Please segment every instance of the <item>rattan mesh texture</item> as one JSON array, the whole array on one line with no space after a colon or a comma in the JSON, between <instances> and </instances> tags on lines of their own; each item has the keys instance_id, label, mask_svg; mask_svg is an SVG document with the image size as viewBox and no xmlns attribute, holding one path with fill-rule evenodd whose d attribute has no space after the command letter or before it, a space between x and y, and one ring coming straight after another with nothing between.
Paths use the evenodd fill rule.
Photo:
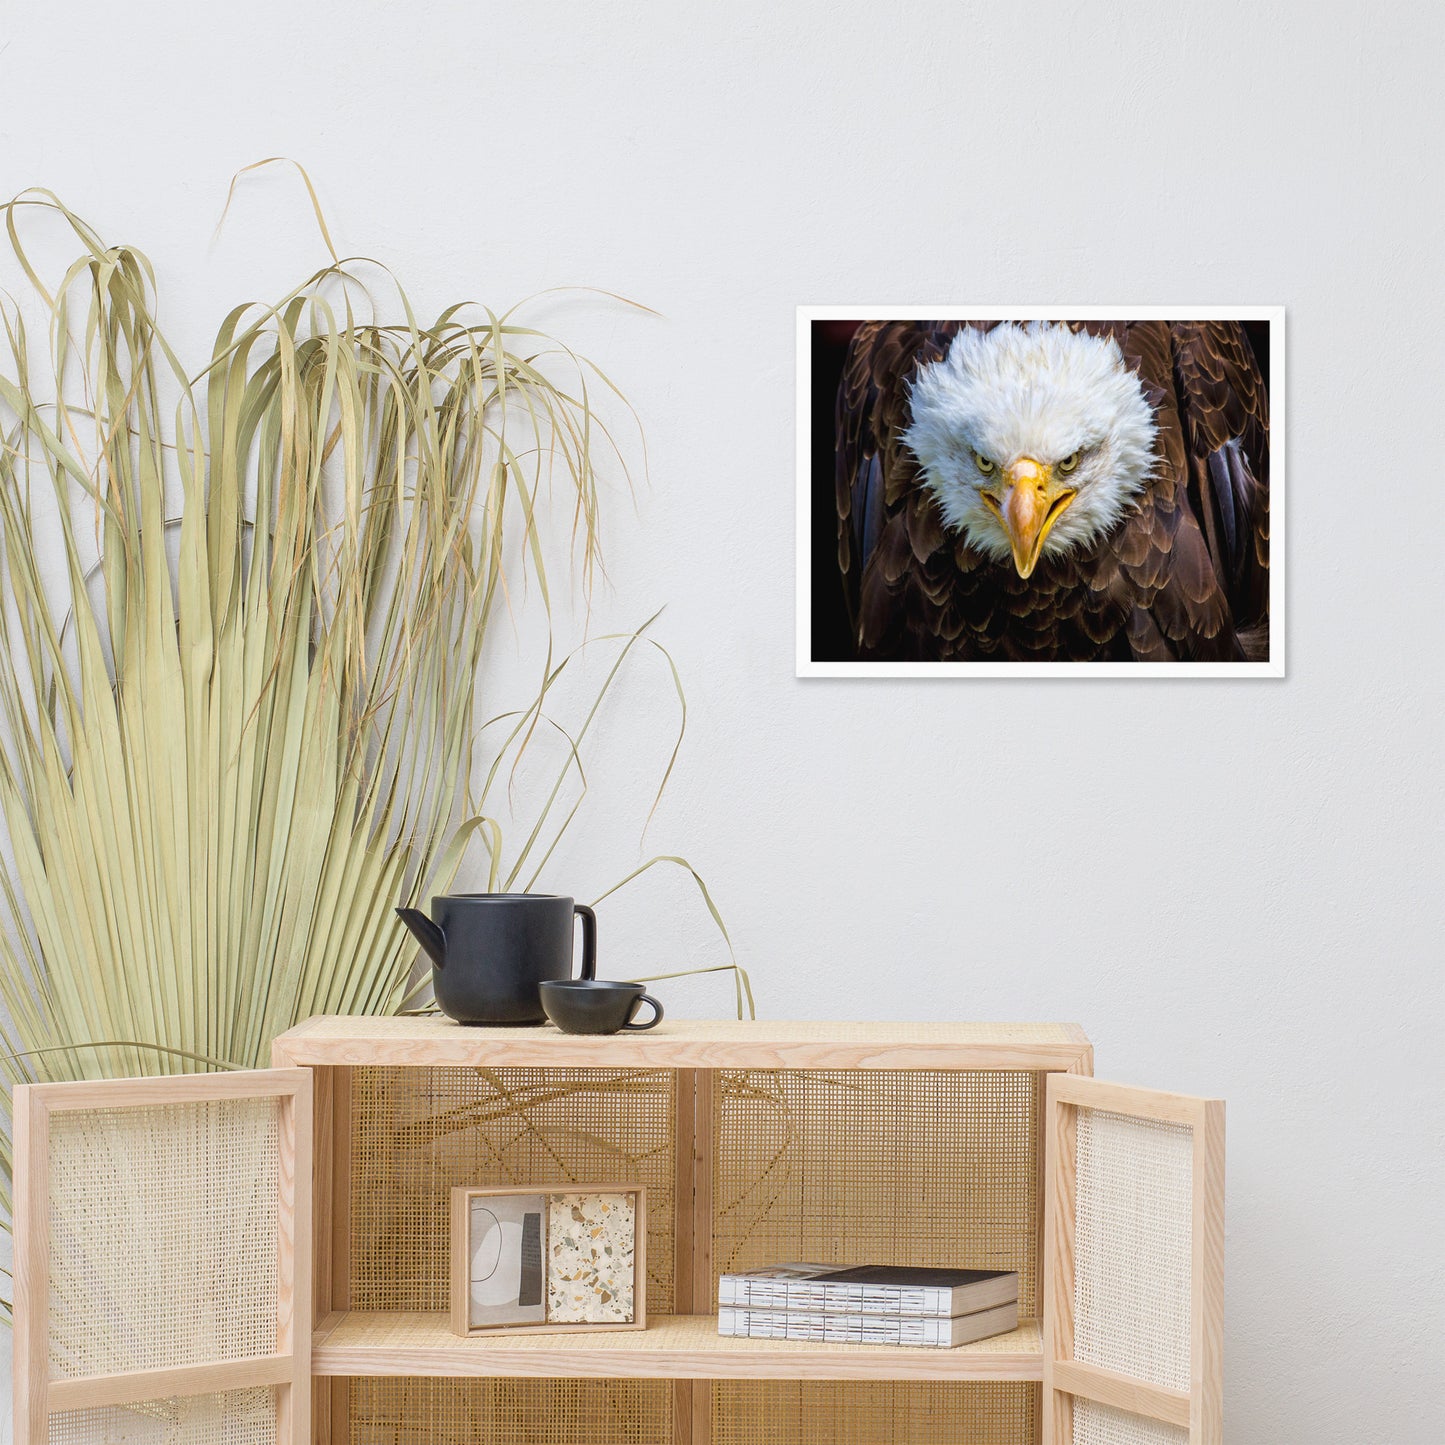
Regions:
<instances>
[{"instance_id":1,"label":"rattan mesh texture","mask_svg":"<svg viewBox=\"0 0 1445 1445\"><path fill-rule=\"evenodd\" d=\"M1039 1435L1040 1390L1036 1385L1010 1382L942 1383L873 1383L729 1381L713 1385L713 1445L1032 1445Z\"/></svg>"},{"instance_id":2,"label":"rattan mesh texture","mask_svg":"<svg viewBox=\"0 0 1445 1445\"><path fill-rule=\"evenodd\" d=\"M359 1379L349 1381L349 1445L672 1445L672 1383L668 1381L594 1380L461 1379L392 1377Z\"/></svg>"},{"instance_id":3,"label":"rattan mesh texture","mask_svg":"<svg viewBox=\"0 0 1445 1445\"><path fill-rule=\"evenodd\" d=\"M1040 1075L1024 1071L719 1071L714 1093L713 1274L792 1260L993 1268L1019 1271L1021 1316L1038 1314Z\"/></svg>"},{"instance_id":4,"label":"rattan mesh texture","mask_svg":"<svg viewBox=\"0 0 1445 1445\"><path fill-rule=\"evenodd\" d=\"M721 1071L715 1076L712 1161L714 1272L795 1258L977 1264L1020 1270L1024 1314L1037 1314L1041 1076L1031 1072ZM442 1311L447 1306L448 1190L455 1185L633 1182L648 1188L649 1312L670 1313L673 1300L674 1077L669 1071L413 1068L356 1069L352 1076L351 1305L356 1310ZM665 1381L376 1378L348 1382L349 1445L672 1445L673 1385ZM730 1382L694 1386L712 1392L715 1445L1028 1445L1039 1436L1039 1389L1027 1383Z\"/></svg>"},{"instance_id":5,"label":"rattan mesh texture","mask_svg":"<svg viewBox=\"0 0 1445 1445\"><path fill-rule=\"evenodd\" d=\"M277 1347L278 1100L266 1098L119 1109L56 1111L50 1124L50 1365L54 1375L76 1377L239 1359L272 1353Z\"/></svg>"},{"instance_id":6,"label":"rattan mesh texture","mask_svg":"<svg viewBox=\"0 0 1445 1445\"><path fill-rule=\"evenodd\" d=\"M1188 1432L1182 1428L1120 1410L1078 1397L1074 1404L1073 1427L1073 1445L1188 1445Z\"/></svg>"},{"instance_id":7,"label":"rattan mesh texture","mask_svg":"<svg viewBox=\"0 0 1445 1445\"><path fill-rule=\"evenodd\" d=\"M1192 1224L1192 1131L1188 1126L1134 1118L1092 1109L1078 1110L1075 1269L1075 1358L1158 1385L1186 1391L1190 1386L1190 1327Z\"/></svg>"},{"instance_id":8,"label":"rattan mesh texture","mask_svg":"<svg viewBox=\"0 0 1445 1445\"><path fill-rule=\"evenodd\" d=\"M49 1445L274 1445L276 1438L276 1403L273 1389L259 1388L151 1401L130 1405L53 1413L49 1422Z\"/></svg>"},{"instance_id":9,"label":"rattan mesh texture","mask_svg":"<svg viewBox=\"0 0 1445 1445\"><path fill-rule=\"evenodd\" d=\"M648 1190L647 1305L649 1312L670 1313L673 1301L674 1075L668 1070L407 1068L360 1068L353 1072L351 1163L351 1307L357 1310L443 1311L448 1307L449 1189L458 1185L641 1184Z\"/></svg>"}]
</instances>

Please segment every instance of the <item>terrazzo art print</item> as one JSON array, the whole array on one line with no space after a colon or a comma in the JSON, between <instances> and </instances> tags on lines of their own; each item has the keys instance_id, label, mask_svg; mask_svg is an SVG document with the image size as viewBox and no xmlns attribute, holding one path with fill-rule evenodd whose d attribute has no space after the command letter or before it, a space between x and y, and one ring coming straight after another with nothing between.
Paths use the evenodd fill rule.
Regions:
<instances>
[{"instance_id":1,"label":"terrazzo art print","mask_svg":"<svg viewBox=\"0 0 1445 1445\"><path fill-rule=\"evenodd\" d=\"M547 1316L549 1323L573 1322L627 1324L634 1320L636 1196L621 1193L552 1195L548 1212Z\"/></svg>"}]
</instances>

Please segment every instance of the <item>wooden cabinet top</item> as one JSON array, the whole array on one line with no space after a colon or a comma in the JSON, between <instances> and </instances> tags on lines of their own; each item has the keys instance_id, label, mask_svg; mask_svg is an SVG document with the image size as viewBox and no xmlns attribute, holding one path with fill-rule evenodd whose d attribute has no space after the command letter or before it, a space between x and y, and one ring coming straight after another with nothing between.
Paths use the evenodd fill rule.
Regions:
<instances>
[{"instance_id":1,"label":"wooden cabinet top","mask_svg":"<svg viewBox=\"0 0 1445 1445\"><path fill-rule=\"evenodd\" d=\"M351 1066L512 1066L625 1068L1042 1069L1092 1073L1092 1047L1080 1026L1066 1023L912 1022L877 1023L703 1020L666 1020L655 1029L600 1037L563 1034L552 1026L503 1028L463 1026L441 1016L381 1017L318 1016L302 1023L274 1040L272 1061L278 1065Z\"/></svg>"}]
</instances>

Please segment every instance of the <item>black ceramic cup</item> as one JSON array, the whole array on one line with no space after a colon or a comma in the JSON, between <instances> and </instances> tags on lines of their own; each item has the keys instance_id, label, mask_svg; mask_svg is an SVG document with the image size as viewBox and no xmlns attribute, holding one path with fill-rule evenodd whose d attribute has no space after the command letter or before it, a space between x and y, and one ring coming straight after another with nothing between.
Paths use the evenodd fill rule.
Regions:
<instances>
[{"instance_id":1,"label":"black ceramic cup","mask_svg":"<svg viewBox=\"0 0 1445 1445\"><path fill-rule=\"evenodd\" d=\"M545 982L540 983L541 1001L547 1017L562 1031L573 1034L612 1034L622 1030L645 1030L653 1027L663 1019L663 1006L638 983L577 979ZM650 1004L655 1012L648 1022L639 1024L632 1021L642 1003Z\"/></svg>"}]
</instances>

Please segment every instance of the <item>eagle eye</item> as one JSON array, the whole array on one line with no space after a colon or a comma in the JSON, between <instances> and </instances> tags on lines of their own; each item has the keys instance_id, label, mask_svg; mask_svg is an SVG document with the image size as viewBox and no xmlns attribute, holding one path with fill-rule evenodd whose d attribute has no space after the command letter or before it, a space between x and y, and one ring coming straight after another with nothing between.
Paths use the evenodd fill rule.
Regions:
<instances>
[{"instance_id":1,"label":"eagle eye","mask_svg":"<svg viewBox=\"0 0 1445 1445\"><path fill-rule=\"evenodd\" d=\"M1066 474L1072 472L1078 465L1080 458L1080 453L1076 451L1058 463L1058 470L1062 473Z\"/></svg>"},{"instance_id":2,"label":"eagle eye","mask_svg":"<svg viewBox=\"0 0 1445 1445\"><path fill-rule=\"evenodd\" d=\"M978 451L974 451L973 456L974 463L979 473L983 475L991 475L996 469L996 464Z\"/></svg>"}]
</instances>

